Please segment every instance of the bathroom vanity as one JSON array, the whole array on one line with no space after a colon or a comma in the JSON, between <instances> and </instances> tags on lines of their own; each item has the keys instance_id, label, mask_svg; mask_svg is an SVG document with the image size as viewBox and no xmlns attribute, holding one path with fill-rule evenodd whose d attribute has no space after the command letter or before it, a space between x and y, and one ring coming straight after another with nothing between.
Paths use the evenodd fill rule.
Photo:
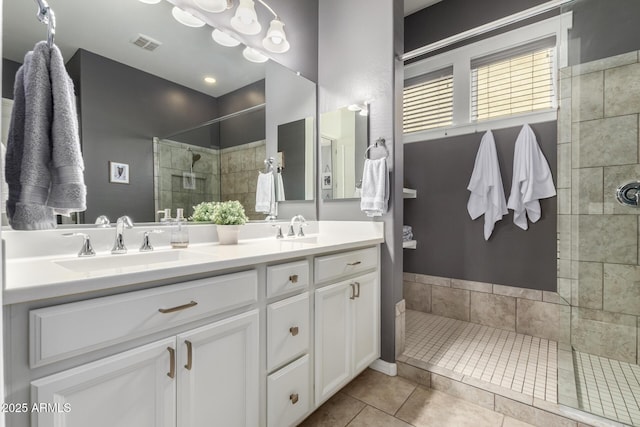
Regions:
<instances>
[{"instance_id":1,"label":"bathroom vanity","mask_svg":"<svg viewBox=\"0 0 640 427\"><path fill-rule=\"evenodd\" d=\"M159 248L146 259L135 250L126 255L99 255L88 259L52 254L27 258L16 256L7 260L7 288L5 292L5 329L7 402L15 404L7 419L11 427L48 426L160 427L165 426L290 426L298 423L380 356L380 245L383 241L382 223L370 222L314 222L306 238L275 239L269 225L253 225L270 236L244 239L231 247L197 241L184 251ZM212 231L199 228L197 235L206 236Z\"/></svg>"}]
</instances>

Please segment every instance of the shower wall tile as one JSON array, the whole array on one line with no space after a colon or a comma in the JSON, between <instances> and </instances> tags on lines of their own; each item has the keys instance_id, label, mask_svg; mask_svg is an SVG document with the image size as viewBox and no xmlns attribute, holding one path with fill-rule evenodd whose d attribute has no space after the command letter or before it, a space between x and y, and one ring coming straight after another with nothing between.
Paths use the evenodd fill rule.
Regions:
<instances>
[{"instance_id":1,"label":"shower wall tile","mask_svg":"<svg viewBox=\"0 0 640 427\"><path fill-rule=\"evenodd\" d=\"M578 238L578 253L576 259L582 261L590 261L629 264L637 264L638 256L638 218L625 215L579 215L578 220L578 225L580 232Z\"/></svg>"},{"instance_id":2,"label":"shower wall tile","mask_svg":"<svg viewBox=\"0 0 640 427\"><path fill-rule=\"evenodd\" d=\"M437 286L432 286L432 302L431 313L442 316L465 321L469 321L470 295L470 291Z\"/></svg>"},{"instance_id":3,"label":"shower wall tile","mask_svg":"<svg viewBox=\"0 0 640 427\"><path fill-rule=\"evenodd\" d=\"M556 341L566 343L570 343L570 315L571 307L563 305L546 303L539 301L534 301L522 299L518 299L517 302L516 332L529 335L545 338Z\"/></svg>"},{"instance_id":4,"label":"shower wall tile","mask_svg":"<svg viewBox=\"0 0 640 427\"><path fill-rule=\"evenodd\" d=\"M574 76L605 70L638 62L638 52L636 51L626 53L601 59L578 65L572 67L572 75Z\"/></svg>"},{"instance_id":5,"label":"shower wall tile","mask_svg":"<svg viewBox=\"0 0 640 427\"><path fill-rule=\"evenodd\" d=\"M450 278L435 276L416 274L416 281L420 283L430 284L435 286L450 287L452 278Z\"/></svg>"},{"instance_id":6,"label":"shower wall tile","mask_svg":"<svg viewBox=\"0 0 640 427\"><path fill-rule=\"evenodd\" d=\"M451 287L458 289L464 289L472 291L490 293L492 292L492 285L489 283L472 281L456 279L451 279Z\"/></svg>"},{"instance_id":7,"label":"shower wall tile","mask_svg":"<svg viewBox=\"0 0 640 427\"><path fill-rule=\"evenodd\" d=\"M493 294L501 295L540 301L542 300L542 291L530 289L493 284Z\"/></svg>"},{"instance_id":8,"label":"shower wall tile","mask_svg":"<svg viewBox=\"0 0 640 427\"><path fill-rule=\"evenodd\" d=\"M573 142L572 147L572 168L634 164L638 162L638 120L636 115L622 116L576 123L574 118L572 133Z\"/></svg>"},{"instance_id":9,"label":"shower wall tile","mask_svg":"<svg viewBox=\"0 0 640 427\"><path fill-rule=\"evenodd\" d=\"M506 330L512 331L516 331L516 298L512 297L496 295L488 293L471 292L470 299L470 320L471 322Z\"/></svg>"},{"instance_id":10,"label":"shower wall tile","mask_svg":"<svg viewBox=\"0 0 640 427\"><path fill-rule=\"evenodd\" d=\"M557 291L558 295L566 301L571 301L572 295L572 289L574 280L570 279L560 278L559 276L557 284Z\"/></svg>"},{"instance_id":11,"label":"shower wall tile","mask_svg":"<svg viewBox=\"0 0 640 427\"><path fill-rule=\"evenodd\" d=\"M603 263L579 262L578 265L579 270L578 275L578 280L574 282L574 289L572 293L572 305L592 309L597 309L601 310L603 307Z\"/></svg>"},{"instance_id":12,"label":"shower wall tile","mask_svg":"<svg viewBox=\"0 0 640 427\"><path fill-rule=\"evenodd\" d=\"M569 305L570 298L564 298L559 292L543 291L543 302L555 304L565 305Z\"/></svg>"},{"instance_id":13,"label":"shower wall tile","mask_svg":"<svg viewBox=\"0 0 640 427\"><path fill-rule=\"evenodd\" d=\"M571 279L572 277L572 270L571 266L573 261L569 260L560 259L558 260L557 261L557 270L558 278L562 278Z\"/></svg>"},{"instance_id":14,"label":"shower wall tile","mask_svg":"<svg viewBox=\"0 0 640 427\"><path fill-rule=\"evenodd\" d=\"M604 109L603 96L604 72L601 71L592 73L574 76L572 80L572 121L574 122L590 120L602 118Z\"/></svg>"},{"instance_id":15,"label":"shower wall tile","mask_svg":"<svg viewBox=\"0 0 640 427\"><path fill-rule=\"evenodd\" d=\"M571 189L564 188L566 189L559 188L557 191L557 213L560 215L571 215Z\"/></svg>"},{"instance_id":16,"label":"shower wall tile","mask_svg":"<svg viewBox=\"0 0 640 427\"><path fill-rule=\"evenodd\" d=\"M603 311L572 307L571 320L571 344L576 350L631 363L636 363L637 351L636 331L637 327L637 317L629 315L610 313Z\"/></svg>"},{"instance_id":17,"label":"shower wall tile","mask_svg":"<svg viewBox=\"0 0 640 427\"><path fill-rule=\"evenodd\" d=\"M605 115L607 117L624 115L627 114L640 113L640 64L637 63L605 70L605 88L604 93Z\"/></svg>"},{"instance_id":18,"label":"shower wall tile","mask_svg":"<svg viewBox=\"0 0 640 427\"><path fill-rule=\"evenodd\" d=\"M432 285L404 280L403 283L403 295L407 309L419 311L427 313L431 313L431 305Z\"/></svg>"},{"instance_id":19,"label":"shower wall tile","mask_svg":"<svg viewBox=\"0 0 640 427\"><path fill-rule=\"evenodd\" d=\"M557 162L558 166L557 169L557 188L571 188L571 170L572 166L571 161L571 150L572 148L570 143L566 143L564 144L559 144L557 147Z\"/></svg>"},{"instance_id":20,"label":"shower wall tile","mask_svg":"<svg viewBox=\"0 0 640 427\"><path fill-rule=\"evenodd\" d=\"M603 214L603 168L599 167L597 168L588 168L574 169L572 175L572 184L573 188L578 190L572 192L573 201L572 202L572 213L577 214Z\"/></svg>"},{"instance_id":21,"label":"shower wall tile","mask_svg":"<svg viewBox=\"0 0 640 427\"><path fill-rule=\"evenodd\" d=\"M561 79L567 78L571 78L573 74L573 67L562 67L564 68L560 68L558 74Z\"/></svg>"},{"instance_id":22,"label":"shower wall tile","mask_svg":"<svg viewBox=\"0 0 640 427\"><path fill-rule=\"evenodd\" d=\"M640 213L637 208L621 205L617 200L615 196L617 188L621 185L640 178L640 164L633 165L604 167L604 213L609 214L620 214L639 215Z\"/></svg>"},{"instance_id":23,"label":"shower wall tile","mask_svg":"<svg viewBox=\"0 0 640 427\"><path fill-rule=\"evenodd\" d=\"M572 131L571 108L571 98L568 98L559 100L558 117L558 144L569 143L572 141Z\"/></svg>"},{"instance_id":24,"label":"shower wall tile","mask_svg":"<svg viewBox=\"0 0 640 427\"><path fill-rule=\"evenodd\" d=\"M568 78L560 78L559 83L559 99L563 100L566 99L571 98L572 94L572 80L569 76Z\"/></svg>"},{"instance_id":25,"label":"shower wall tile","mask_svg":"<svg viewBox=\"0 0 640 427\"><path fill-rule=\"evenodd\" d=\"M617 264L604 264L604 310L611 312L640 315L640 266L625 265Z\"/></svg>"},{"instance_id":26,"label":"shower wall tile","mask_svg":"<svg viewBox=\"0 0 640 427\"><path fill-rule=\"evenodd\" d=\"M403 272L403 281L407 281L416 282L416 274L414 273Z\"/></svg>"}]
</instances>

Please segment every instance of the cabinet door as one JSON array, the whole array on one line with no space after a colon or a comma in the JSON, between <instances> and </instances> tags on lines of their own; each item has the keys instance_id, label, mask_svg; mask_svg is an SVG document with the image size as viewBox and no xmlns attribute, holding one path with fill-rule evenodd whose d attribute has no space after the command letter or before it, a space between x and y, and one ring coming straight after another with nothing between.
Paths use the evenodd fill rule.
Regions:
<instances>
[{"instance_id":1,"label":"cabinet door","mask_svg":"<svg viewBox=\"0 0 640 427\"><path fill-rule=\"evenodd\" d=\"M350 282L356 284L357 296L354 301L353 308L353 369L352 374L356 376L380 356L380 319L379 282L377 273L371 273L354 279Z\"/></svg>"},{"instance_id":2,"label":"cabinet door","mask_svg":"<svg viewBox=\"0 0 640 427\"><path fill-rule=\"evenodd\" d=\"M315 394L316 404L319 405L350 380L351 376L351 317L350 305L354 302L350 298L352 290L348 282L343 282L318 289L315 294Z\"/></svg>"},{"instance_id":3,"label":"cabinet door","mask_svg":"<svg viewBox=\"0 0 640 427\"><path fill-rule=\"evenodd\" d=\"M212 426L247 427L258 426L259 400L259 324L258 309L242 314L178 335L178 427L208 427Z\"/></svg>"},{"instance_id":4,"label":"cabinet door","mask_svg":"<svg viewBox=\"0 0 640 427\"><path fill-rule=\"evenodd\" d=\"M58 405L41 412L32 412L32 425L36 427L164 427L175 426L175 380L169 377L169 372L175 374L170 365L176 359L170 355L175 349L175 338L170 338L34 381L31 383L32 397L32 404L43 404Z\"/></svg>"}]
</instances>

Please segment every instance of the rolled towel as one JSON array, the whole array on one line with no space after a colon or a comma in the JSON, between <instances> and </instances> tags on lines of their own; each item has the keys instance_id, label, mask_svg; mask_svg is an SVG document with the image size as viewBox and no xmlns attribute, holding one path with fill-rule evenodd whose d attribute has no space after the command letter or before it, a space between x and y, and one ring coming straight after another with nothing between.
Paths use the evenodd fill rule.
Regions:
<instances>
[{"instance_id":1,"label":"rolled towel","mask_svg":"<svg viewBox=\"0 0 640 427\"><path fill-rule=\"evenodd\" d=\"M387 170L386 157L379 159L366 159L364 163L362 185L361 209L368 217L382 216L388 210L389 186L389 178Z\"/></svg>"}]
</instances>

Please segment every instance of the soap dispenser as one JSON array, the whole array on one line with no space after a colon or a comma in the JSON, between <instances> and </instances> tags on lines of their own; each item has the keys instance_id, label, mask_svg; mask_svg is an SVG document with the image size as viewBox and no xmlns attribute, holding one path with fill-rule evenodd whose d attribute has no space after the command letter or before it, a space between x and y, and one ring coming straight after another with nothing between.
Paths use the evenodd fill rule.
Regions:
<instances>
[{"instance_id":1,"label":"soap dispenser","mask_svg":"<svg viewBox=\"0 0 640 427\"><path fill-rule=\"evenodd\" d=\"M167 209L157 211L158 215L159 214L164 216L160 218L160 222L170 222L172 221L171 214L171 209L169 208L165 208Z\"/></svg>"},{"instance_id":2,"label":"soap dispenser","mask_svg":"<svg viewBox=\"0 0 640 427\"><path fill-rule=\"evenodd\" d=\"M183 215L183 208L177 208L176 217L173 223L173 226L171 232L171 244L172 248L184 248L188 247L189 241L188 229L185 223L186 221Z\"/></svg>"}]
</instances>

